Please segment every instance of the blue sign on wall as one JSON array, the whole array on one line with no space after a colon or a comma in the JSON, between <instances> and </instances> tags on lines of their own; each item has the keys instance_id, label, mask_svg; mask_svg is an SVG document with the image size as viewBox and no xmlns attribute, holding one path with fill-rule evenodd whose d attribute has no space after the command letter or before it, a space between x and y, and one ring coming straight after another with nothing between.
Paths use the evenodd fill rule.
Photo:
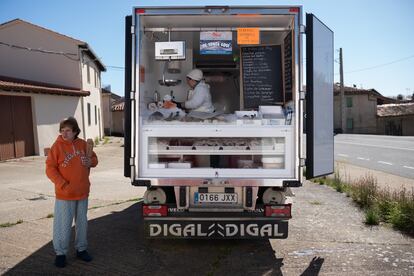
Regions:
<instances>
[{"instance_id":1,"label":"blue sign on wall","mask_svg":"<svg viewBox=\"0 0 414 276\"><path fill-rule=\"evenodd\" d=\"M232 32L229 32L200 32L200 55L232 55Z\"/></svg>"}]
</instances>

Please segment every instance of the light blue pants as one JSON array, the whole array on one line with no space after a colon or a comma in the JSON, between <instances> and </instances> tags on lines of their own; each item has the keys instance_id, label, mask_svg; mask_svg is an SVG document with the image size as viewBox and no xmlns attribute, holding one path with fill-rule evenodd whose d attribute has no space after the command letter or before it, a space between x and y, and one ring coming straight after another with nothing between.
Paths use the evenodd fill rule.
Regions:
<instances>
[{"instance_id":1,"label":"light blue pants","mask_svg":"<svg viewBox=\"0 0 414 276\"><path fill-rule=\"evenodd\" d=\"M72 224L75 219L75 248L79 251L87 250L87 222L88 198L81 200L62 200L56 199L54 212L53 235L53 244L56 255L67 255L70 241Z\"/></svg>"}]
</instances>

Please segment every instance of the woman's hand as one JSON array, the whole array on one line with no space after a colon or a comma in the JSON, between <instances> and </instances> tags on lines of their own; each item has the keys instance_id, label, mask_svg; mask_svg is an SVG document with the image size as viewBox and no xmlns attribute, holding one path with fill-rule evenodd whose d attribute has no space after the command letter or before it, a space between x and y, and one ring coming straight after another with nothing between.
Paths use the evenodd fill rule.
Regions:
<instances>
[{"instance_id":1,"label":"woman's hand","mask_svg":"<svg viewBox=\"0 0 414 276\"><path fill-rule=\"evenodd\" d=\"M91 158L90 158L86 156L81 156L81 161L82 165L88 168L90 168L92 164L92 162Z\"/></svg>"},{"instance_id":2,"label":"woman's hand","mask_svg":"<svg viewBox=\"0 0 414 276\"><path fill-rule=\"evenodd\" d=\"M69 186L69 184L66 180L61 187L62 191L63 190L65 189L68 184Z\"/></svg>"}]
</instances>

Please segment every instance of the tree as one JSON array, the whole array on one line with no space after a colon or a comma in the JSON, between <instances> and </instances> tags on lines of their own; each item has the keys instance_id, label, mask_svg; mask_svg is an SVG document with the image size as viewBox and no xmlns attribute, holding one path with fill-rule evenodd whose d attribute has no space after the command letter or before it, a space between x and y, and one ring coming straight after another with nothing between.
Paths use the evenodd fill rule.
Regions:
<instances>
[{"instance_id":1,"label":"tree","mask_svg":"<svg viewBox=\"0 0 414 276\"><path fill-rule=\"evenodd\" d=\"M397 100L403 100L404 98L405 97L401 94L398 94L397 96Z\"/></svg>"}]
</instances>

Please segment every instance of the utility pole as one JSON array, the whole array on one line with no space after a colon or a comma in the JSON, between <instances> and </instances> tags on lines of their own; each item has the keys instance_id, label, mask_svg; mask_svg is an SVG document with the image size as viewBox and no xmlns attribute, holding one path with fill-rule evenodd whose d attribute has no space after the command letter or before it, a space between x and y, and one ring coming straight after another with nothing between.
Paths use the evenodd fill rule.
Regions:
<instances>
[{"instance_id":1,"label":"utility pole","mask_svg":"<svg viewBox=\"0 0 414 276\"><path fill-rule=\"evenodd\" d=\"M345 104L344 85L343 65L343 61L342 48L340 48L339 51L339 55L340 75L340 112L341 124L341 128L343 133L346 133L346 113Z\"/></svg>"}]
</instances>

